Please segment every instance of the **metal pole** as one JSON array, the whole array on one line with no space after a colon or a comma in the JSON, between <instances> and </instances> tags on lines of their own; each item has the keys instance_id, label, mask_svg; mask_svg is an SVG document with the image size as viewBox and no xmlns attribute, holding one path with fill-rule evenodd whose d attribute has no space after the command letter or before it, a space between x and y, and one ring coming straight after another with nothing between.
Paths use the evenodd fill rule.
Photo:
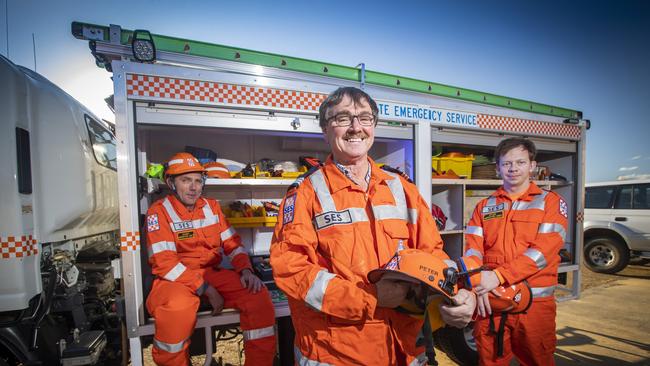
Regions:
<instances>
[{"instance_id":1,"label":"metal pole","mask_svg":"<svg viewBox=\"0 0 650 366\"><path fill-rule=\"evenodd\" d=\"M361 66L360 83L360 87L363 91L365 88L365 78L366 74L365 69L365 63L361 63L357 65L357 67Z\"/></svg>"},{"instance_id":2,"label":"metal pole","mask_svg":"<svg viewBox=\"0 0 650 366\"><path fill-rule=\"evenodd\" d=\"M6 33L6 56L9 60L9 36L8 17L8 1L10 0L5 0L5 6L6 10L5 13Z\"/></svg>"},{"instance_id":3,"label":"metal pole","mask_svg":"<svg viewBox=\"0 0 650 366\"><path fill-rule=\"evenodd\" d=\"M34 33L32 33L33 49L34 68L34 72L37 72L36 56L35 43L35 37Z\"/></svg>"}]
</instances>

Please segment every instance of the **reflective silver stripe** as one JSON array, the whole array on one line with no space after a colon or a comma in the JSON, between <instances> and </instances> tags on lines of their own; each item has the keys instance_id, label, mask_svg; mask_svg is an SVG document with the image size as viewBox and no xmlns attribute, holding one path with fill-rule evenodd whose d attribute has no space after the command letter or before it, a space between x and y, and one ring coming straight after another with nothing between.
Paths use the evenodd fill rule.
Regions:
<instances>
[{"instance_id":1,"label":"reflective silver stripe","mask_svg":"<svg viewBox=\"0 0 650 366\"><path fill-rule=\"evenodd\" d=\"M243 335L244 341L249 341L263 338L272 336L275 334L273 325L267 327L255 329L247 330L243 330Z\"/></svg>"},{"instance_id":2,"label":"reflective silver stripe","mask_svg":"<svg viewBox=\"0 0 650 366\"><path fill-rule=\"evenodd\" d=\"M410 363L409 362L409 366L425 366L427 363L428 359L425 353L420 353L422 354L417 355L415 359Z\"/></svg>"},{"instance_id":3,"label":"reflective silver stripe","mask_svg":"<svg viewBox=\"0 0 650 366\"><path fill-rule=\"evenodd\" d=\"M183 163L184 161L184 159L173 159L175 160L171 160L167 163L168 165L169 166Z\"/></svg>"},{"instance_id":4,"label":"reflective silver stripe","mask_svg":"<svg viewBox=\"0 0 650 366\"><path fill-rule=\"evenodd\" d=\"M228 258L231 260L236 256L240 254L247 254L247 251L242 247L240 246L236 248L229 254L228 253Z\"/></svg>"},{"instance_id":5,"label":"reflective silver stripe","mask_svg":"<svg viewBox=\"0 0 650 366\"><path fill-rule=\"evenodd\" d=\"M159 242L153 243L149 249L149 257L164 251L171 251L176 252L177 250L174 242L166 241L163 241Z\"/></svg>"},{"instance_id":6,"label":"reflective silver stripe","mask_svg":"<svg viewBox=\"0 0 650 366\"><path fill-rule=\"evenodd\" d=\"M401 207L397 206L387 205L380 205L376 206L372 206L373 214L377 220L396 219L400 219L408 222L408 213L405 209L401 210Z\"/></svg>"},{"instance_id":7,"label":"reflective silver stripe","mask_svg":"<svg viewBox=\"0 0 650 366\"><path fill-rule=\"evenodd\" d=\"M542 193L538 195L531 201L517 201L513 203L512 210L526 210L533 209L544 210L545 206L545 198L549 192L543 190Z\"/></svg>"},{"instance_id":8,"label":"reflective silver stripe","mask_svg":"<svg viewBox=\"0 0 650 366\"><path fill-rule=\"evenodd\" d=\"M211 167L204 169L207 171L218 171L229 172L227 168L221 167Z\"/></svg>"},{"instance_id":9,"label":"reflective silver stripe","mask_svg":"<svg viewBox=\"0 0 650 366\"><path fill-rule=\"evenodd\" d=\"M316 277L312 283L307 293L305 298L305 302L310 306L316 310L321 311L323 300L329 281L336 276L324 269L319 271Z\"/></svg>"},{"instance_id":10,"label":"reflective silver stripe","mask_svg":"<svg viewBox=\"0 0 650 366\"><path fill-rule=\"evenodd\" d=\"M444 262L448 267L451 267L457 270L459 270L458 269L457 265L455 261L449 259L445 259Z\"/></svg>"},{"instance_id":11,"label":"reflective silver stripe","mask_svg":"<svg viewBox=\"0 0 650 366\"><path fill-rule=\"evenodd\" d=\"M496 204L496 197L494 196L490 196L487 201L486 206L495 206Z\"/></svg>"},{"instance_id":12,"label":"reflective silver stripe","mask_svg":"<svg viewBox=\"0 0 650 366\"><path fill-rule=\"evenodd\" d=\"M347 209L347 211L349 211L352 222L362 222L369 221L369 219L364 208L360 208L352 207Z\"/></svg>"},{"instance_id":13,"label":"reflective silver stripe","mask_svg":"<svg viewBox=\"0 0 650 366\"><path fill-rule=\"evenodd\" d=\"M171 218L172 222L180 222L182 221L174 209L168 197L164 197L166 198L163 201L163 206L165 209L170 218ZM172 224L172 228L173 230L173 226Z\"/></svg>"},{"instance_id":14,"label":"reflective silver stripe","mask_svg":"<svg viewBox=\"0 0 650 366\"><path fill-rule=\"evenodd\" d=\"M157 348L165 351L171 353L176 353L182 351L185 340L175 344L162 342L154 338L153 343L153 345Z\"/></svg>"},{"instance_id":15,"label":"reflective silver stripe","mask_svg":"<svg viewBox=\"0 0 650 366\"><path fill-rule=\"evenodd\" d=\"M543 254L543 253L536 249L529 248L522 254L528 257L535 262L536 266L537 266L538 270L540 270L546 267L547 263Z\"/></svg>"},{"instance_id":16,"label":"reflective silver stripe","mask_svg":"<svg viewBox=\"0 0 650 366\"><path fill-rule=\"evenodd\" d=\"M197 229L202 228L217 224L219 220L218 216L213 215L207 218L192 220L193 228Z\"/></svg>"},{"instance_id":17,"label":"reflective silver stripe","mask_svg":"<svg viewBox=\"0 0 650 366\"><path fill-rule=\"evenodd\" d=\"M221 232L220 237L221 237L221 241L224 241L228 239L233 236L236 232L233 227L228 227L225 231Z\"/></svg>"},{"instance_id":18,"label":"reflective silver stripe","mask_svg":"<svg viewBox=\"0 0 650 366\"><path fill-rule=\"evenodd\" d=\"M548 287L535 287L531 288L533 298L539 298L544 297L553 296L555 288L555 286L550 286Z\"/></svg>"},{"instance_id":19,"label":"reflective silver stripe","mask_svg":"<svg viewBox=\"0 0 650 366\"><path fill-rule=\"evenodd\" d=\"M472 248L465 250L464 256L473 256L477 257L482 260L483 258L483 256L481 252L473 248Z\"/></svg>"},{"instance_id":20,"label":"reflective silver stripe","mask_svg":"<svg viewBox=\"0 0 650 366\"><path fill-rule=\"evenodd\" d=\"M184 230L204 228L219 223L219 217L214 214L207 200L203 199L205 203L202 209L204 214L204 218L190 221L185 221L181 220L167 197L163 201L163 206L171 219L170 227L173 232L184 231Z\"/></svg>"},{"instance_id":21,"label":"reflective silver stripe","mask_svg":"<svg viewBox=\"0 0 650 366\"><path fill-rule=\"evenodd\" d=\"M308 177L312 183L315 192L318 198L324 212L331 211L336 211L336 207L327 185L325 181L324 176L321 169L316 171Z\"/></svg>"},{"instance_id":22,"label":"reflective silver stripe","mask_svg":"<svg viewBox=\"0 0 650 366\"><path fill-rule=\"evenodd\" d=\"M215 215L207 200L203 199L205 203L202 209L204 214L204 218L202 219L193 220L194 228L203 228L219 223L219 216Z\"/></svg>"},{"instance_id":23,"label":"reflective silver stripe","mask_svg":"<svg viewBox=\"0 0 650 366\"><path fill-rule=\"evenodd\" d=\"M314 217L313 223L317 231L333 225L338 225L351 224L357 222L362 222L369 221L369 220L364 208L354 208L355 207L340 211L331 211L325 212Z\"/></svg>"},{"instance_id":24,"label":"reflective silver stripe","mask_svg":"<svg viewBox=\"0 0 650 366\"><path fill-rule=\"evenodd\" d=\"M298 366L333 366L333 365L326 363L322 363L318 361L308 359L301 353L298 347L294 346L294 353L295 361Z\"/></svg>"},{"instance_id":25,"label":"reflective silver stripe","mask_svg":"<svg viewBox=\"0 0 650 366\"><path fill-rule=\"evenodd\" d=\"M395 201L395 205L380 205L372 207L374 216L377 220L394 219L400 219L414 224L417 220L417 210L413 209L408 209L404 189L398 175L390 172L384 172L394 178L386 181Z\"/></svg>"},{"instance_id":26,"label":"reflective silver stripe","mask_svg":"<svg viewBox=\"0 0 650 366\"><path fill-rule=\"evenodd\" d=\"M558 233L561 237L564 242L566 238L566 232L564 228L561 224L555 223L543 223L539 225L538 233Z\"/></svg>"},{"instance_id":27,"label":"reflective silver stripe","mask_svg":"<svg viewBox=\"0 0 650 366\"><path fill-rule=\"evenodd\" d=\"M384 172L386 173L394 178L394 179L386 181L389 188L395 200L397 208L400 208L400 211L406 211L407 206L406 202L405 193L400 179L398 175L394 173L388 172Z\"/></svg>"},{"instance_id":28,"label":"reflective silver stripe","mask_svg":"<svg viewBox=\"0 0 650 366\"><path fill-rule=\"evenodd\" d=\"M178 264L162 277L166 279L166 280L173 281L175 281L186 269L186 268L183 264L179 262Z\"/></svg>"},{"instance_id":29,"label":"reflective silver stripe","mask_svg":"<svg viewBox=\"0 0 650 366\"><path fill-rule=\"evenodd\" d=\"M411 208L413 209L408 209L408 222L412 224L416 224L418 219L418 214L417 209L415 209Z\"/></svg>"},{"instance_id":30,"label":"reflective silver stripe","mask_svg":"<svg viewBox=\"0 0 650 366\"><path fill-rule=\"evenodd\" d=\"M466 234L475 235L481 237L483 237L483 228L479 226L467 226L465 232Z\"/></svg>"}]
</instances>

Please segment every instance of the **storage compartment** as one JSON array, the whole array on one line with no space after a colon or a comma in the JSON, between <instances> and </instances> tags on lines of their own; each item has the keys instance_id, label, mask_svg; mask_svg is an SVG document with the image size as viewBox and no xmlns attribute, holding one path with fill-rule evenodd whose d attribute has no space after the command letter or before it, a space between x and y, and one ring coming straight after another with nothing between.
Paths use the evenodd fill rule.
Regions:
<instances>
[{"instance_id":1,"label":"storage compartment","mask_svg":"<svg viewBox=\"0 0 650 366\"><path fill-rule=\"evenodd\" d=\"M261 159L270 159L278 163L287 161L299 165L300 156L309 156L325 162L330 150L321 133L301 133L286 131L255 130L229 127L226 117L222 122L218 119L210 122L216 124L224 123L225 127L198 127L191 124L195 116L193 112L180 110L175 112L175 122L170 121L169 110L165 108L163 115L157 115L153 108L139 108L146 120L152 123L163 117L168 123L164 125L148 124L137 125L140 175L144 173L144 166L149 163L163 163L176 152L184 150L186 145L214 152L227 167L244 167L250 163L254 173L249 177L242 177L240 172L231 171L231 179L207 179L203 192L204 196L217 199L229 221L241 237L244 245L252 256L268 256L273 229L278 219L277 214L259 210L267 201L279 206L288 188L307 168L300 168L298 172L283 172L282 176L276 177L261 169ZM412 137L412 125L393 127L387 132L378 127L374 144L369 154L377 163L384 163L413 175L414 140L402 137ZM165 184L160 184L156 193L148 195L141 206L141 214L145 213L150 204L170 192ZM233 203L250 206L250 212L243 211L235 213L229 208ZM458 229L461 215L454 219L452 225ZM381 137L393 133L397 138Z\"/></svg>"},{"instance_id":2,"label":"storage compartment","mask_svg":"<svg viewBox=\"0 0 650 366\"><path fill-rule=\"evenodd\" d=\"M464 156L453 154L444 154L446 155L432 157L432 165L436 172L442 174L446 172L448 175L450 170L461 178L471 178L472 168L472 163L474 159L473 155Z\"/></svg>"}]
</instances>

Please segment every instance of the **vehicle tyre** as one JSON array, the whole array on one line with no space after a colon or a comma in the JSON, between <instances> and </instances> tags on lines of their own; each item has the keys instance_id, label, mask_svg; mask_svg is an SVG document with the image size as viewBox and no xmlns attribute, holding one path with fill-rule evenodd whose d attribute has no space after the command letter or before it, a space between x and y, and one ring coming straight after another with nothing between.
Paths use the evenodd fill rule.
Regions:
<instances>
[{"instance_id":1,"label":"vehicle tyre","mask_svg":"<svg viewBox=\"0 0 650 366\"><path fill-rule=\"evenodd\" d=\"M594 272L610 274L617 273L626 267L630 260L630 252L625 244L616 239L605 237L598 237L587 240L584 250L584 260L587 267Z\"/></svg>"},{"instance_id":2,"label":"vehicle tyre","mask_svg":"<svg viewBox=\"0 0 650 366\"><path fill-rule=\"evenodd\" d=\"M478 355L475 340L473 334L473 323L470 323L467 327L460 329L448 326L442 328L434 332L434 338L436 345L446 353L449 358L460 365L469 366L478 365Z\"/></svg>"}]
</instances>

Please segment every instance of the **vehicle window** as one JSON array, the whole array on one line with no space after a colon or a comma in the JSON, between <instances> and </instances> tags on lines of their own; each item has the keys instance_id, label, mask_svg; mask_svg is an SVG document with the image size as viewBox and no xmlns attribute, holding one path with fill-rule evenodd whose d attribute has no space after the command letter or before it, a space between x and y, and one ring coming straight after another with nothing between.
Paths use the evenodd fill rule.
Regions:
<instances>
[{"instance_id":1,"label":"vehicle window","mask_svg":"<svg viewBox=\"0 0 650 366\"><path fill-rule=\"evenodd\" d=\"M642 185L635 185L633 191L633 209L650 209L650 184L644 184Z\"/></svg>"},{"instance_id":2,"label":"vehicle window","mask_svg":"<svg viewBox=\"0 0 650 366\"><path fill-rule=\"evenodd\" d=\"M617 196L616 201L614 208L617 209L632 209L632 196L633 186L624 186L620 188Z\"/></svg>"},{"instance_id":3,"label":"vehicle window","mask_svg":"<svg viewBox=\"0 0 650 366\"><path fill-rule=\"evenodd\" d=\"M113 134L105 127L87 115L85 115L86 123L92 145L95 158L98 163L110 169L117 170L116 149L116 140Z\"/></svg>"},{"instance_id":4,"label":"vehicle window","mask_svg":"<svg viewBox=\"0 0 650 366\"><path fill-rule=\"evenodd\" d=\"M585 208L589 208L602 209L611 208L612 197L615 187L609 186L602 187L587 187L586 189Z\"/></svg>"}]
</instances>

